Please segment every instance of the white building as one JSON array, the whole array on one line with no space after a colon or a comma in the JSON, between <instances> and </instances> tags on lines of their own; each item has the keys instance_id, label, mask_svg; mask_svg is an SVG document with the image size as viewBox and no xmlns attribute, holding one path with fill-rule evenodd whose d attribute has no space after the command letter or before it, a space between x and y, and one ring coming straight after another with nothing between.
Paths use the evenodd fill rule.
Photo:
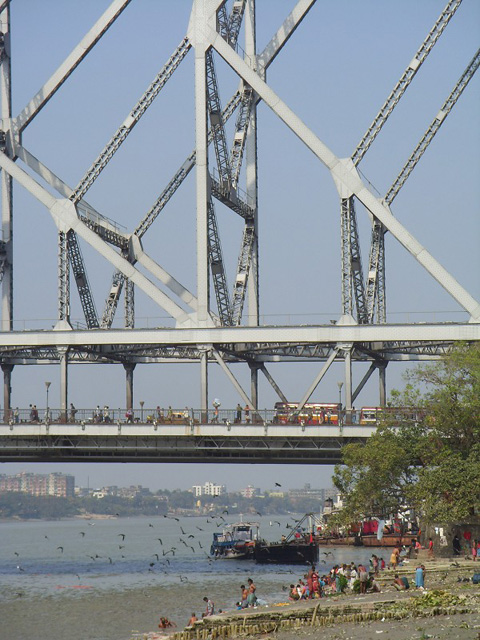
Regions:
<instances>
[{"instance_id":1,"label":"white building","mask_svg":"<svg viewBox=\"0 0 480 640\"><path fill-rule=\"evenodd\" d=\"M226 493L226 485L217 485L211 482L207 482L203 485L195 485L191 488L195 496L195 497L208 496L218 496L222 495Z\"/></svg>"}]
</instances>

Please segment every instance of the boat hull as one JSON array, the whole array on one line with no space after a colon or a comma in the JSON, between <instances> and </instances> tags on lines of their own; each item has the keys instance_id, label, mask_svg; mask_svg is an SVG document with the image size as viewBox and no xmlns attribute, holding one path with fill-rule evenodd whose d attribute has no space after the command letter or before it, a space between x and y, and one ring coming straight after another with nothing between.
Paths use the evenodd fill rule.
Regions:
<instances>
[{"instance_id":1,"label":"boat hull","mask_svg":"<svg viewBox=\"0 0 480 640\"><path fill-rule=\"evenodd\" d=\"M363 546L370 547L381 547L410 546L412 539L416 539L419 535L409 534L384 534L381 540L378 540L376 535L367 535L361 536Z\"/></svg>"},{"instance_id":2,"label":"boat hull","mask_svg":"<svg viewBox=\"0 0 480 640\"><path fill-rule=\"evenodd\" d=\"M257 563L262 564L315 564L318 560L318 547L314 544L278 544L257 544L254 553L254 558Z\"/></svg>"}]
</instances>

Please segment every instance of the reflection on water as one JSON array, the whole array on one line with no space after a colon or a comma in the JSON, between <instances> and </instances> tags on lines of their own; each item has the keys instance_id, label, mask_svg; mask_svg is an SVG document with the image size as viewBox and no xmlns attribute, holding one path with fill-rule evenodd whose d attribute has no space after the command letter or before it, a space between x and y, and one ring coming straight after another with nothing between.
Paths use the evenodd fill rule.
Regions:
<instances>
[{"instance_id":1,"label":"reflection on water","mask_svg":"<svg viewBox=\"0 0 480 640\"><path fill-rule=\"evenodd\" d=\"M81 622L82 638L129 638L135 616L146 615L146 621L138 616L138 627L151 621L150 629L154 629L156 617L161 614L178 621L180 626L184 625L193 610L201 614L204 594L212 597L218 608L231 610L239 596L239 587L250 575L257 584L259 597L270 603L286 601L287 597L285 588L305 572L301 566L267 566L239 560L213 560L209 555L213 532L222 530L222 520L209 517L155 518L137 517L122 519L73 520L41 522L0 522L0 597L1 617L15 613L16 618L7 620L10 630L19 638L29 638L14 627L22 624L17 612L35 607L39 610L36 631L43 620L48 626L50 640L63 640L65 631L61 623L53 624L52 620L63 619L62 611L68 609L70 631L76 614ZM338 547L321 549L319 568L321 573L342 562L368 562L372 549ZM292 516L275 516L275 522L265 516L255 518L260 524L261 535L269 541L278 540L293 522ZM121 625L124 618L125 627L121 635L116 627ZM15 604L13 608L5 607L6 603Z\"/></svg>"}]
</instances>

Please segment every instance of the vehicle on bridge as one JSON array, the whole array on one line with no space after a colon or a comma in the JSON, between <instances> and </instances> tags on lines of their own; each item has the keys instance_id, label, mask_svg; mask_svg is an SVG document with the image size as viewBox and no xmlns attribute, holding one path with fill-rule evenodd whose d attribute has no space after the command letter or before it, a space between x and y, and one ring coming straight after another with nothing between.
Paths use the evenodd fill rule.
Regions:
<instances>
[{"instance_id":1,"label":"vehicle on bridge","mask_svg":"<svg viewBox=\"0 0 480 640\"><path fill-rule=\"evenodd\" d=\"M277 402L274 407L275 413L273 421L274 424L282 424L319 425L323 424L328 425L338 425L339 419L339 405L335 403L306 403L300 411L297 410L299 403L291 403Z\"/></svg>"}]
</instances>

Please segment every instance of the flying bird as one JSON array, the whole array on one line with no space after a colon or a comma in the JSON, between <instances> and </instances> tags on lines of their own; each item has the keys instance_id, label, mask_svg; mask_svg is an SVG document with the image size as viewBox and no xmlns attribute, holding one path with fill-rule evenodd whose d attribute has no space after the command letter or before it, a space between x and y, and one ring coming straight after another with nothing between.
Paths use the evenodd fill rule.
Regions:
<instances>
[{"instance_id":1,"label":"flying bird","mask_svg":"<svg viewBox=\"0 0 480 640\"><path fill-rule=\"evenodd\" d=\"M163 545L163 542L161 538L157 538L157 540L161 543L159 544Z\"/></svg>"},{"instance_id":2,"label":"flying bird","mask_svg":"<svg viewBox=\"0 0 480 640\"><path fill-rule=\"evenodd\" d=\"M19 565L17 565L17 570L20 570L18 571L24 572L25 570Z\"/></svg>"},{"instance_id":3,"label":"flying bird","mask_svg":"<svg viewBox=\"0 0 480 640\"><path fill-rule=\"evenodd\" d=\"M81 531L80 530L79 535L81 535L83 538L85 536L85 532Z\"/></svg>"},{"instance_id":4,"label":"flying bird","mask_svg":"<svg viewBox=\"0 0 480 640\"><path fill-rule=\"evenodd\" d=\"M149 525L148 526L152 528L153 528L153 524L149 523Z\"/></svg>"},{"instance_id":5,"label":"flying bird","mask_svg":"<svg viewBox=\"0 0 480 640\"><path fill-rule=\"evenodd\" d=\"M276 482L275 481L275 486L280 487L282 486L280 483Z\"/></svg>"},{"instance_id":6,"label":"flying bird","mask_svg":"<svg viewBox=\"0 0 480 640\"><path fill-rule=\"evenodd\" d=\"M58 545L57 550L60 550L62 554L64 550L65 549L61 546L59 546Z\"/></svg>"},{"instance_id":7,"label":"flying bird","mask_svg":"<svg viewBox=\"0 0 480 640\"><path fill-rule=\"evenodd\" d=\"M195 553L195 550L193 546L189 547L191 548L193 553Z\"/></svg>"},{"instance_id":8,"label":"flying bird","mask_svg":"<svg viewBox=\"0 0 480 640\"><path fill-rule=\"evenodd\" d=\"M122 541L124 541L126 536L126 534L120 533L116 535L118 536L116 537L122 537Z\"/></svg>"},{"instance_id":9,"label":"flying bird","mask_svg":"<svg viewBox=\"0 0 480 640\"><path fill-rule=\"evenodd\" d=\"M198 526L196 526L197 529L201 531L205 531L203 529Z\"/></svg>"},{"instance_id":10,"label":"flying bird","mask_svg":"<svg viewBox=\"0 0 480 640\"><path fill-rule=\"evenodd\" d=\"M183 528L184 527L180 526L181 531L183 535L186 535L186 533Z\"/></svg>"},{"instance_id":11,"label":"flying bird","mask_svg":"<svg viewBox=\"0 0 480 640\"><path fill-rule=\"evenodd\" d=\"M222 511L222 515L223 513L228 514L228 512L229 514L228 509L225 509Z\"/></svg>"},{"instance_id":12,"label":"flying bird","mask_svg":"<svg viewBox=\"0 0 480 640\"><path fill-rule=\"evenodd\" d=\"M15 555L18 557L19 555L19 553L15 551L14 554Z\"/></svg>"},{"instance_id":13,"label":"flying bird","mask_svg":"<svg viewBox=\"0 0 480 640\"><path fill-rule=\"evenodd\" d=\"M157 561L159 561L159 554L155 553L154 555L153 553L153 557L156 557Z\"/></svg>"}]
</instances>

